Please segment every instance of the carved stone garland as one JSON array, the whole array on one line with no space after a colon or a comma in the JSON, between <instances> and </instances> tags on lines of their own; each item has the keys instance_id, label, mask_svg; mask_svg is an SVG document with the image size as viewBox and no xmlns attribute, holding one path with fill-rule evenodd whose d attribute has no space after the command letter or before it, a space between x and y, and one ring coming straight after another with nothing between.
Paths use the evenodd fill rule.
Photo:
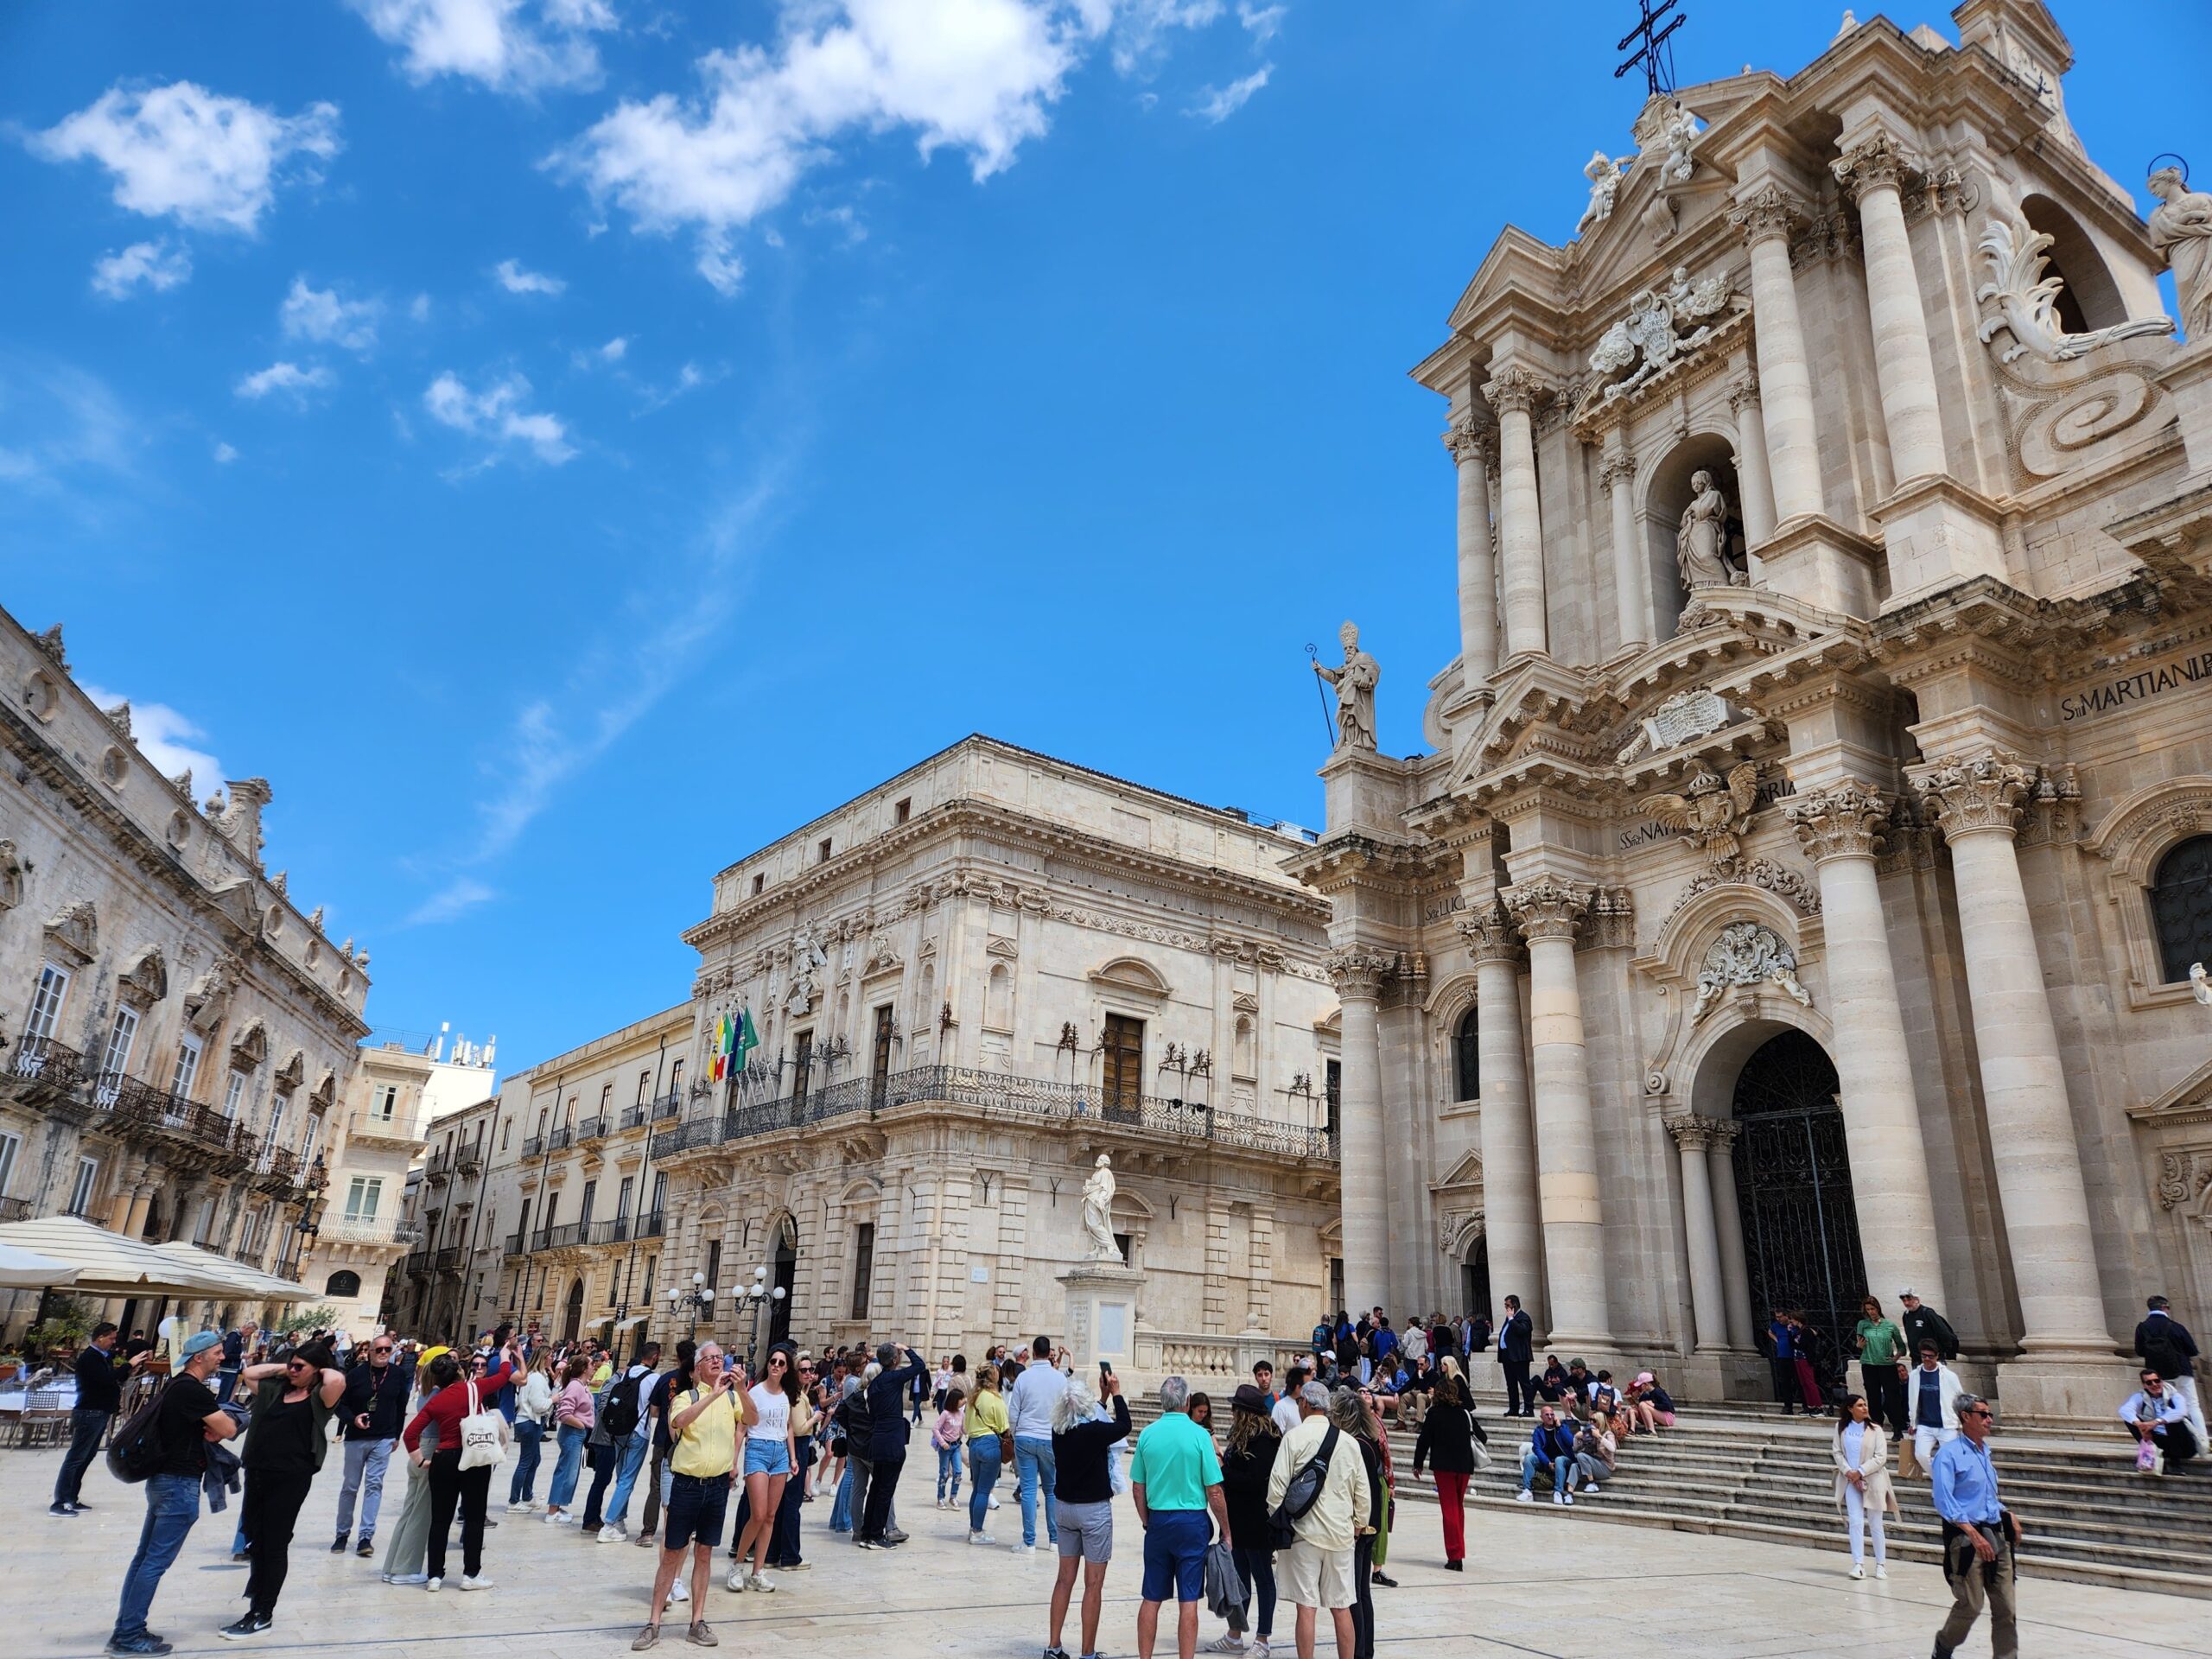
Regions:
<instances>
[{"instance_id":1,"label":"carved stone garland","mask_svg":"<svg viewBox=\"0 0 2212 1659\"><path fill-rule=\"evenodd\" d=\"M1697 977L1698 995L1692 1016L1693 1026L1702 1020L1731 988L1773 982L1801 1006L1810 1007L1812 998L1797 979L1796 954L1774 931L1754 922L1737 922L1726 926L1707 951Z\"/></svg>"}]
</instances>

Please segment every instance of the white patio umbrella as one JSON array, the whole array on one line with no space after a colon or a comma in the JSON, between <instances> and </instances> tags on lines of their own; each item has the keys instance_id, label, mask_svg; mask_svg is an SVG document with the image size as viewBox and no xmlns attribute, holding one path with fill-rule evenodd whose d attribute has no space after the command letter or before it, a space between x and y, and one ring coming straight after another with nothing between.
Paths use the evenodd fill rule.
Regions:
<instances>
[{"instance_id":1,"label":"white patio umbrella","mask_svg":"<svg viewBox=\"0 0 2212 1659\"><path fill-rule=\"evenodd\" d=\"M249 1288L238 1276L249 1271L238 1263L226 1264L236 1271L222 1274L77 1217L48 1217L0 1225L0 1245L26 1249L74 1268L70 1287L79 1294L97 1297L169 1296L193 1299L260 1294L258 1288Z\"/></svg>"},{"instance_id":2,"label":"white patio umbrella","mask_svg":"<svg viewBox=\"0 0 2212 1659\"><path fill-rule=\"evenodd\" d=\"M153 1248L159 1253L176 1257L212 1276L229 1275L237 1287L233 1293L247 1299L296 1302L308 1300L310 1294L300 1285L247 1264L237 1262L182 1241L173 1241Z\"/></svg>"},{"instance_id":3,"label":"white patio umbrella","mask_svg":"<svg viewBox=\"0 0 2212 1659\"><path fill-rule=\"evenodd\" d=\"M19 1247L0 1244L0 1290L65 1288L74 1285L79 1269L65 1262Z\"/></svg>"}]
</instances>

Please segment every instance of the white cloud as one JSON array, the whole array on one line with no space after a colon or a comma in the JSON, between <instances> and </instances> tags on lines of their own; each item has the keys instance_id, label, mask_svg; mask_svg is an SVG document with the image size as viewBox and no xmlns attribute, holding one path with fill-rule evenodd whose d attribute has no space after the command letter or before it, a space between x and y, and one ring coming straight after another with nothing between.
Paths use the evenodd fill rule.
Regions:
<instances>
[{"instance_id":1,"label":"white cloud","mask_svg":"<svg viewBox=\"0 0 2212 1659\"><path fill-rule=\"evenodd\" d=\"M1255 44L1263 45L1279 32L1287 6L1281 3L1261 5L1252 3L1250 0L1240 0L1236 12L1240 24L1252 35Z\"/></svg>"},{"instance_id":2,"label":"white cloud","mask_svg":"<svg viewBox=\"0 0 2212 1659\"><path fill-rule=\"evenodd\" d=\"M481 881L466 875L458 877L411 912L403 924L409 926L435 925L450 921L498 896L493 889Z\"/></svg>"},{"instance_id":3,"label":"white cloud","mask_svg":"<svg viewBox=\"0 0 2212 1659\"><path fill-rule=\"evenodd\" d=\"M374 299L353 301L343 298L334 289L318 290L309 286L304 276L296 276L279 310L280 322L285 338L332 345L359 353L367 353L376 345L378 324L383 310L382 302Z\"/></svg>"},{"instance_id":4,"label":"white cloud","mask_svg":"<svg viewBox=\"0 0 2212 1659\"><path fill-rule=\"evenodd\" d=\"M226 442L219 442L213 448L213 458L219 464L227 465L236 461L239 455L238 450Z\"/></svg>"},{"instance_id":5,"label":"white cloud","mask_svg":"<svg viewBox=\"0 0 2212 1659\"><path fill-rule=\"evenodd\" d=\"M303 404L307 392L333 385L334 378L327 369L319 365L302 369L290 361L279 360L266 368L242 378L234 387L237 397L257 401L276 392L287 393Z\"/></svg>"},{"instance_id":6,"label":"white cloud","mask_svg":"<svg viewBox=\"0 0 2212 1659\"><path fill-rule=\"evenodd\" d=\"M692 391L722 379L728 372L727 366L721 366L710 372L702 370L696 363L687 361L681 367L675 379L666 388L646 391L638 411L639 416L649 414L666 406Z\"/></svg>"},{"instance_id":7,"label":"white cloud","mask_svg":"<svg viewBox=\"0 0 2212 1659\"><path fill-rule=\"evenodd\" d=\"M379 38L404 49L404 69L418 84L447 73L462 76L497 91L527 93L551 88L591 86L601 79L601 66L591 35L615 29L618 19L607 0L542 0L533 7L519 0L351 0Z\"/></svg>"},{"instance_id":8,"label":"white cloud","mask_svg":"<svg viewBox=\"0 0 2212 1659\"><path fill-rule=\"evenodd\" d=\"M93 289L114 300L127 298L140 283L156 292L165 291L188 281L193 270L188 251L165 239L137 243L95 261L91 283Z\"/></svg>"},{"instance_id":9,"label":"white cloud","mask_svg":"<svg viewBox=\"0 0 2212 1659\"><path fill-rule=\"evenodd\" d=\"M567 285L566 280L550 275L531 271L520 266L515 259L502 260L495 268L495 275L501 286L510 293L556 296L564 291Z\"/></svg>"},{"instance_id":10,"label":"white cloud","mask_svg":"<svg viewBox=\"0 0 2212 1659\"><path fill-rule=\"evenodd\" d=\"M1011 165L1020 145L1046 132L1048 107L1063 95L1069 73L1103 40L1125 73L1144 63L1168 30L1197 28L1224 16L1223 0L783 0L783 35L772 49L752 45L708 54L697 65L703 88L695 99L663 93L641 101L626 99L550 162L583 185L597 202L620 207L642 233L697 232L700 274L726 295L738 288L744 270L729 236L784 201L805 170L832 158L837 143L894 130L911 130L925 159L941 148L962 151L978 181Z\"/></svg>"},{"instance_id":11,"label":"white cloud","mask_svg":"<svg viewBox=\"0 0 2212 1659\"><path fill-rule=\"evenodd\" d=\"M1268 83L1274 66L1268 63L1251 74L1220 87L1208 86L1201 88L1198 102L1185 111L1212 124L1220 124L1243 108L1257 92Z\"/></svg>"},{"instance_id":12,"label":"white cloud","mask_svg":"<svg viewBox=\"0 0 2212 1659\"><path fill-rule=\"evenodd\" d=\"M431 313L432 302L427 293L418 293L410 302L409 308L410 319L419 324L428 321Z\"/></svg>"},{"instance_id":13,"label":"white cloud","mask_svg":"<svg viewBox=\"0 0 2212 1659\"><path fill-rule=\"evenodd\" d=\"M605 361L611 363L620 361L626 354L630 337L618 336L612 339L598 349L598 355Z\"/></svg>"},{"instance_id":14,"label":"white cloud","mask_svg":"<svg viewBox=\"0 0 2212 1659\"><path fill-rule=\"evenodd\" d=\"M81 689L99 708L107 709L120 702L130 701L132 739L149 761L165 777L174 777L189 769L194 774L195 792L203 795L228 775L215 755L194 744L205 741L208 734L201 727L173 708L159 702L143 702L82 681Z\"/></svg>"},{"instance_id":15,"label":"white cloud","mask_svg":"<svg viewBox=\"0 0 2212 1659\"><path fill-rule=\"evenodd\" d=\"M0 478L16 488L0 493L0 513L34 497L59 500L87 523L101 522L110 514L118 498L117 480L135 479L135 453L143 442L137 424L104 381L62 360L0 348Z\"/></svg>"},{"instance_id":16,"label":"white cloud","mask_svg":"<svg viewBox=\"0 0 2212 1659\"><path fill-rule=\"evenodd\" d=\"M501 442L527 446L547 465L562 465L575 454L564 423L554 415L528 411L521 406L531 390L526 378L518 374L491 384L480 392L473 392L449 370L440 374L424 392L423 405L433 419L456 430Z\"/></svg>"},{"instance_id":17,"label":"white cloud","mask_svg":"<svg viewBox=\"0 0 2212 1659\"><path fill-rule=\"evenodd\" d=\"M114 200L127 209L150 217L171 216L188 226L252 233L288 173L314 177L314 162L337 154L339 111L334 105L317 102L292 118L245 99L214 93L188 80L149 89L111 88L89 106L29 140L35 152L56 162L96 159L115 175Z\"/></svg>"}]
</instances>

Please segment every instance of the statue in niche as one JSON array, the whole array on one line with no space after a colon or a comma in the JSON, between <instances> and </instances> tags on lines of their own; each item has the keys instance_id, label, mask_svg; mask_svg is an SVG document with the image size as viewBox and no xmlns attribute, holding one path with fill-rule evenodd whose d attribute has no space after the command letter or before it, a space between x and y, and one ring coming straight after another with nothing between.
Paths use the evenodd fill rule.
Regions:
<instances>
[{"instance_id":1,"label":"statue in niche","mask_svg":"<svg viewBox=\"0 0 2212 1659\"><path fill-rule=\"evenodd\" d=\"M1747 575L1730 563L1726 551L1728 505L1709 471L1700 469L1692 475L1692 499L1681 515L1677 537L1677 562L1685 587L1691 590L1713 586L1745 585Z\"/></svg>"},{"instance_id":2,"label":"statue in niche","mask_svg":"<svg viewBox=\"0 0 2212 1659\"><path fill-rule=\"evenodd\" d=\"M1124 1262L1111 1226L1111 1205L1117 1188L1109 1154L1102 1153L1096 1158L1093 1172L1085 1180L1082 1192L1082 1219L1087 1243L1086 1260Z\"/></svg>"},{"instance_id":3,"label":"statue in niche","mask_svg":"<svg viewBox=\"0 0 2212 1659\"><path fill-rule=\"evenodd\" d=\"M2192 340L2212 335L2212 194L2190 190L2180 169L2168 166L2151 174L2146 188L2161 202L2148 219L2149 236L2153 247L2164 256L2174 275L2184 330Z\"/></svg>"},{"instance_id":4,"label":"statue in niche","mask_svg":"<svg viewBox=\"0 0 2212 1659\"><path fill-rule=\"evenodd\" d=\"M1588 203L1577 227L1577 235L1611 217L1619 188L1627 175L1627 164L1634 162L1633 156L1617 161L1598 149L1583 169L1591 184Z\"/></svg>"},{"instance_id":5,"label":"statue in niche","mask_svg":"<svg viewBox=\"0 0 2212 1659\"><path fill-rule=\"evenodd\" d=\"M1334 667L1317 662L1313 664L1316 674L1336 688L1337 703L1338 749L1349 747L1376 751L1377 745L1374 694L1379 680L1379 666L1375 658L1359 649L1357 626L1348 620L1338 632L1344 652L1343 664Z\"/></svg>"}]
</instances>

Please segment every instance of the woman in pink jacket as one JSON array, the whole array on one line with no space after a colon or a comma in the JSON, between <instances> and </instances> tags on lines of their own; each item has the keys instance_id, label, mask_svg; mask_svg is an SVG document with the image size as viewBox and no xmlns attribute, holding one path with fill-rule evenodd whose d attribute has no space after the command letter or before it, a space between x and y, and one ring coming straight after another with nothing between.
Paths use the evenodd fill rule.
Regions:
<instances>
[{"instance_id":1,"label":"woman in pink jacket","mask_svg":"<svg viewBox=\"0 0 2212 1659\"><path fill-rule=\"evenodd\" d=\"M584 1444L595 1422L595 1405L587 1380L591 1361L581 1355L569 1360L562 1373L563 1385L554 1402L553 1414L558 1434L558 1461L550 1485L543 1519L548 1524L575 1525L578 1518L570 1507L580 1477Z\"/></svg>"}]
</instances>

